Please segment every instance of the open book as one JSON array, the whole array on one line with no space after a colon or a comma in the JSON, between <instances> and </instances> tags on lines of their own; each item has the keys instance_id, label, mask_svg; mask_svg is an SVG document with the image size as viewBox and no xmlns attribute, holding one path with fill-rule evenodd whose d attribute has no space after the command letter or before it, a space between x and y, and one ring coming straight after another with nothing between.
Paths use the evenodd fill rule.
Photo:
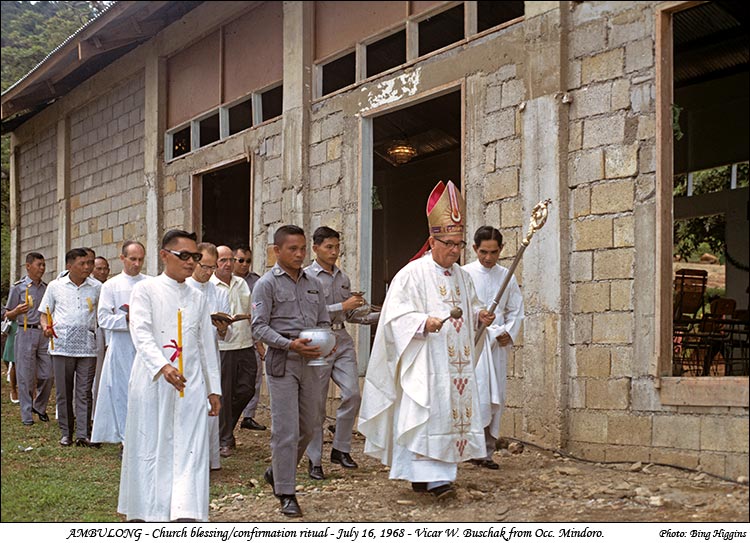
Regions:
<instances>
[{"instance_id":1,"label":"open book","mask_svg":"<svg viewBox=\"0 0 750 543\"><path fill-rule=\"evenodd\" d=\"M211 314L211 319L217 321L224 322L228 324L244 320L251 320L251 315L247 314L239 314L232 316L222 312L219 312Z\"/></svg>"}]
</instances>

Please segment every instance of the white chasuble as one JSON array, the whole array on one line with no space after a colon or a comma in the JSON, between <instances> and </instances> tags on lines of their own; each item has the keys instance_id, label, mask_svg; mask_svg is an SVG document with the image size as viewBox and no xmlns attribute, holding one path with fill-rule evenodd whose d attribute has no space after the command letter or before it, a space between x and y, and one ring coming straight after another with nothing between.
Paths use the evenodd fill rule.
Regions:
<instances>
[{"instance_id":1,"label":"white chasuble","mask_svg":"<svg viewBox=\"0 0 750 543\"><path fill-rule=\"evenodd\" d=\"M129 385L128 406L118 509L128 519L162 522L184 519L208 520L209 490L209 452L207 395L221 393L214 333L205 296L185 283L179 283L163 274L140 282L133 289L130 306L130 329L136 352ZM183 396L163 378L161 370L166 363L178 367L178 308L181 312L183 371L186 381Z\"/></svg>"},{"instance_id":2,"label":"white chasuble","mask_svg":"<svg viewBox=\"0 0 750 543\"><path fill-rule=\"evenodd\" d=\"M500 434L500 425L506 397L507 367L508 354L512 346L517 341L524 316L524 309L522 295L515 277L511 277L507 287L495 310L496 319L487 329L483 337L482 346L475 370L479 392L481 415L484 427L489 427L490 435L497 439ZM486 268L477 260L463 267L471 276L478 296L486 308L490 307L509 270L496 264L493 268ZM504 333L508 333L512 341L511 345L501 346L496 339Z\"/></svg>"},{"instance_id":3,"label":"white chasuble","mask_svg":"<svg viewBox=\"0 0 750 543\"><path fill-rule=\"evenodd\" d=\"M386 296L365 380L358 429L366 437L365 452L387 465L392 465L391 477L419 481L419 471L407 466L398 466L398 462L417 464L420 459L452 464L484 456L484 435L479 413L478 395L474 373L474 333L478 311L484 308L476 296L470 277L457 264L446 270L437 265L429 255L408 264L395 276ZM446 318L455 305L463 310L463 318L447 320L439 333L424 334L424 325L428 316Z\"/></svg>"}]
</instances>

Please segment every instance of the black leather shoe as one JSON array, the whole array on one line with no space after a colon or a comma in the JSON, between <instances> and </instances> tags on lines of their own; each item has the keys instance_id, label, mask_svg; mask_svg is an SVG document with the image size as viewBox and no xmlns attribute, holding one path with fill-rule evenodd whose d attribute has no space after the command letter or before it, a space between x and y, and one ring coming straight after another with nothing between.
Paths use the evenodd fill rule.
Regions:
<instances>
[{"instance_id":1,"label":"black leather shoe","mask_svg":"<svg viewBox=\"0 0 750 543\"><path fill-rule=\"evenodd\" d=\"M245 417L242 421L240 425L241 428L252 430L262 431L267 429L266 426L259 423L250 417Z\"/></svg>"},{"instance_id":2,"label":"black leather shoe","mask_svg":"<svg viewBox=\"0 0 750 543\"><path fill-rule=\"evenodd\" d=\"M265 472L264 475L264 479L272 488L272 489L274 496L278 496L275 491L274 481L272 467L268 467Z\"/></svg>"},{"instance_id":3,"label":"black leather shoe","mask_svg":"<svg viewBox=\"0 0 750 543\"><path fill-rule=\"evenodd\" d=\"M296 499L296 495L283 495L279 497L281 504L281 511L285 516L294 517L301 517L302 513L299 505Z\"/></svg>"},{"instance_id":4,"label":"black leather shoe","mask_svg":"<svg viewBox=\"0 0 750 543\"><path fill-rule=\"evenodd\" d=\"M40 421L43 422L49 422L49 417L46 413L42 412L40 412L32 408L32 412L37 415Z\"/></svg>"},{"instance_id":5,"label":"black leather shoe","mask_svg":"<svg viewBox=\"0 0 750 543\"><path fill-rule=\"evenodd\" d=\"M34 421L32 420L30 421L22 421L22 424L25 426L30 426L34 425Z\"/></svg>"},{"instance_id":6,"label":"black leather shoe","mask_svg":"<svg viewBox=\"0 0 750 543\"><path fill-rule=\"evenodd\" d=\"M427 483L421 482L413 482L411 483L412 487L412 490L417 493L426 493L427 491Z\"/></svg>"},{"instance_id":7,"label":"black leather shoe","mask_svg":"<svg viewBox=\"0 0 750 543\"><path fill-rule=\"evenodd\" d=\"M310 478L316 480L321 480L325 479L325 476L321 466L314 466L312 461L308 460L309 464L308 471Z\"/></svg>"},{"instance_id":8,"label":"black leather shoe","mask_svg":"<svg viewBox=\"0 0 750 543\"><path fill-rule=\"evenodd\" d=\"M495 462L491 459L471 459L469 462L477 466L482 467L493 470L498 470L500 466Z\"/></svg>"},{"instance_id":9,"label":"black leather shoe","mask_svg":"<svg viewBox=\"0 0 750 543\"><path fill-rule=\"evenodd\" d=\"M428 492L439 500L451 498L455 498L456 494L455 487L450 483L445 484L429 490Z\"/></svg>"},{"instance_id":10,"label":"black leather shoe","mask_svg":"<svg viewBox=\"0 0 750 543\"><path fill-rule=\"evenodd\" d=\"M349 453L343 452L338 450L334 448L331 452L331 457L330 459L332 463L338 464L346 468L351 469L358 468L358 464L352 459Z\"/></svg>"},{"instance_id":11,"label":"black leather shoe","mask_svg":"<svg viewBox=\"0 0 750 543\"><path fill-rule=\"evenodd\" d=\"M101 444L99 443L95 443L91 442L88 438L79 438L77 439L76 440L76 445L77 447L81 447L100 448Z\"/></svg>"},{"instance_id":12,"label":"black leather shoe","mask_svg":"<svg viewBox=\"0 0 750 543\"><path fill-rule=\"evenodd\" d=\"M72 441L71 438L67 436L63 436L60 440L59 442L61 446L70 446L72 445Z\"/></svg>"}]
</instances>

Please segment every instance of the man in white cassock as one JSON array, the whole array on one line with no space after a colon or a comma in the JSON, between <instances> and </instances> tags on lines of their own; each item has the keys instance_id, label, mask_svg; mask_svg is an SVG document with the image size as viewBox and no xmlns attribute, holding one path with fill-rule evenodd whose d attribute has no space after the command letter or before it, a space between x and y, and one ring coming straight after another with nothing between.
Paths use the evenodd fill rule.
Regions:
<instances>
[{"instance_id":1,"label":"man in white cassock","mask_svg":"<svg viewBox=\"0 0 750 543\"><path fill-rule=\"evenodd\" d=\"M495 310L495 322L485 330L480 347L481 351L475 370L479 392L482 423L484 427L486 446L486 456L482 459L471 460L476 464L489 469L499 469L499 465L492 458L500 431L501 416L505 405L508 353L517 340L524 317L523 299L516 278L512 276ZM497 263L503 248L502 234L495 228L488 226L482 226L475 232L473 248L477 256L477 260L463 267L471 276L479 298L486 307L490 306L509 272L507 268L501 266Z\"/></svg>"},{"instance_id":2,"label":"man in white cassock","mask_svg":"<svg viewBox=\"0 0 750 543\"><path fill-rule=\"evenodd\" d=\"M474 372L474 334L479 321L488 326L494 319L477 298L470 276L456 264L464 247L463 197L450 180L447 185L440 182L431 193L426 207L431 234L428 242L431 253L412 261L396 274L386 295L365 380L358 429L366 437L365 452L391 467L390 478L409 480L415 492L429 492L440 499L456 496L454 485L458 462L484 457L485 443L479 408L479 397ZM448 318L454 307L461 308L463 315Z\"/></svg>"},{"instance_id":3,"label":"man in white cassock","mask_svg":"<svg viewBox=\"0 0 750 543\"><path fill-rule=\"evenodd\" d=\"M120 258L123 264L123 272L104 283L101 288L97 314L99 328L108 333L109 345L104 358L97 398L91 441L95 443L122 443L124 439L127 410L128 386L135 353L135 349L129 330L129 312L130 296L135 285L148 277L140 273L145 257L145 249L140 242L130 240L123 243Z\"/></svg>"},{"instance_id":4,"label":"man in white cassock","mask_svg":"<svg viewBox=\"0 0 750 543\"><path fill-rule=\"evenodd\" d=\"M207 309L211 315L219 312L231 314L229 299L225 291L217 288L209 279L217 267L218 253L217 248L213 243L199 243L197 249L202 255L201 261L196 266L192 276L185 280L191 287L195 288L207 298ZM209 457L211 470L221 470L219 423L219 417L208 416L209 428ZM227 321L212 320L215 330L216 340L214 344L218 360L219 354L218 338L225 340L232 337Z\"/></svg>"},{"instance_id":5,"label":"man in white cassock","mask_svg":"<svg viewBox=\"0 0 750 543\"><path fill-rule=\"evenodd\" d=\"M209 498L209 447L207 415L217 416L220 409L220 379L212 325L206 297L185 282L202 256L197 250L196 234L171 229L163 238L160 254L165 270L161 275L141 281L133 289L130 305L130 327L136 353L129 386L128 409L121 476L118 510L130 520L161 522L180 520L208 520ZM181 353L183 371L178 370Z\"/></svg>"}]
</instances>

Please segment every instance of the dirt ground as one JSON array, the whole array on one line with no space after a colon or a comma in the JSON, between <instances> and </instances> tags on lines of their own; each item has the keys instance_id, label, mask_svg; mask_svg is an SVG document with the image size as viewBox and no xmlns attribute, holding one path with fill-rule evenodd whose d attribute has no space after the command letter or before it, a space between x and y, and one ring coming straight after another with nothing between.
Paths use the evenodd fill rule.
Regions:
<instances>
[{"instance_id":1,"label":"dirt ground","mask_svg":"<svg viewBox=\"0 0 750 543\"><path fill-rule=\"evenodd\" d=\"M328 462L332 434L326 430L323 468L327 477L323 482L308 478L306 457L299 465L297 479L297 496L304 515L301 522L697 522L746 522L750 521L747 483L727 482L705 474L662 466L634 464L601 464L579 461L530 446L517 455L503 448L494 455L501 468L495 471L468 464L459 465L456 499L438 502L433 496L413 493L408 482L388 480L388 468L362 453L365 438L355 432L352 455L359 464L359 469L348 470ZM212 473L212 483L236 481L236 471L253 464L255 476L245 480L247 491L218 497L211 502L210 520L216 522L288 522L278 511L279 503L262 477L264 466L270 462L269 431L258 432L237 428L238 445L234 456L224 461L223 470ZM257 419L270 427L267 406Z\"/></svg>"}]
</instances>

